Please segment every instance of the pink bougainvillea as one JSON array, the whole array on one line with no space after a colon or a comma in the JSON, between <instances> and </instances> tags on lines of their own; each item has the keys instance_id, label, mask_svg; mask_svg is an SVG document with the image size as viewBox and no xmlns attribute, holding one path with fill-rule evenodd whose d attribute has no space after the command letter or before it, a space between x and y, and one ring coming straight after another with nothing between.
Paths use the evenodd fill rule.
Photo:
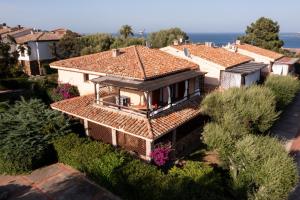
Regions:
<instances>
[{"instance_id":1,"label":"pink bougainvillea","mask_svg":"<svg viewBox=\"0 0 300 200\"><path fill-rule=\"evenodd\" d=\"M80 95L79 94L78 90L75 86L71 86L73 85L66 83L68 84L62 84L58 85L58 87L53 90L52 94L52 98L54 101L58 101L75 97Z\"/></svg>"},{"instance_id":2,"label":"pink bougainvillea","mask_svg":"<svg viewBox=\"0 0 300 200\"><path fill-rule=\"evenodd\" d=\"M165 165L169 159L169 153L172 151L170 147L168 146L160 146L156 148L151 152L150 156L153 160L156 165L161 166Z\"/></svg>"}]
</instances>

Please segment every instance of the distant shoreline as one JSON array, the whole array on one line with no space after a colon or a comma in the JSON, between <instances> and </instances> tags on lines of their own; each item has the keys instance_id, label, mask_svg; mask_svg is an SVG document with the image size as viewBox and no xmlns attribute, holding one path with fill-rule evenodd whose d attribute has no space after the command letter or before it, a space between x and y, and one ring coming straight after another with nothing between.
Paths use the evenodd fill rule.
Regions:
<instances>
[{"instance_id":1,"label":"distant shoreline","mask_svg":"<svg viewBox=\"0 0 300 200\"><path fill-rule=\"evenodd\" d=\"M213 42L217 45L222 46L220 45L225 45L229 42L231 43L235 41L238 37L239 36L243 35L245 33L240 32L224 33L216 33L218 32L212 33L199 33L189 32L191 33L187 33L191 42L196 42L194 43L201 42L207 42L205 41ZM281 32L283 33L280 33L280 37L284 42L284 48L300 48L300 33L285 32ZM119 35L117 34L119 33L107 33L115 36ZM135 33L136 36L141 37L143 37L142 36L137 33ZM148 33L144 33L144 37L147 37ZM84 35L88 35L90 34L86 34Z\"/></svg>"}]
</instances>

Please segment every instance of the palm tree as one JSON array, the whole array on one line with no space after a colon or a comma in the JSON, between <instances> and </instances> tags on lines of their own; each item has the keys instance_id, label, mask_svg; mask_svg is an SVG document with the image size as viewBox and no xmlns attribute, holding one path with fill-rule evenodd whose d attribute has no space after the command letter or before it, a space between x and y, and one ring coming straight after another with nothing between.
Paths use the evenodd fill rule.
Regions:
<instances>
[{"instance_id":1,"label":"palm tree","mask_svg":"<svg viewBox=\"0 0 300 200\"><path fill-rule=\"evenodd\" d=\"M125 39L129 37L130 36L134 36L134 34L132 30L132 27L128 25L123 25L119 31L120 35L122 35Z\"/></svg>"}]
</instances>

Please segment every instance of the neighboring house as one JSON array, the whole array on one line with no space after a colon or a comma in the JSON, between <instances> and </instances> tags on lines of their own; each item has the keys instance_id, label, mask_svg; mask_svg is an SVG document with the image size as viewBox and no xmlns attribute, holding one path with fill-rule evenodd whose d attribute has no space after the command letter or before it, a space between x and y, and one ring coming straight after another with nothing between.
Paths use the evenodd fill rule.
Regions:
<instances>
[{"instance_id":1,"label":"neighboring house","mask_svg":"<svg viewBox=\"0 0 300 200\"><path fill-rule=\"evenodd\" d=\"M252 58L257 62L262 62L268 65L268 67L263 71L265 75L265 76L275 71L277 71L278 67L278 64L275 68L277 69L273 69L274 63L275 63L281 59L283 59L284 55L276 52L258 47L252 45L241 43L242 42L238 41L237 40L235 44L229 44L223 48L231 51L239 53L243 55L248 56ZM290 69L294 67L292 66L291 65Z\"/></svg>"},{"instance_id":2,"label":"neighboring house","mask_svg":"<svg viewBox=\"0 0 300 200\"><path fill-rule=\"evenodd\" d=\"M58 34L51 32L31 32L30 34L23 36L15 38L17 45L17 49L19 52L19 57L18 59L24 68L25 73L29 75L43 75L42 65L47 64L55 59L55 55L53 53L53 48L55 48L55 44L64 36L62 34Z\"/></svg>"},{"instance_id":3,"label":"neighboring house","mask_svg":"<svg viewBox=\"0 0 300 200\"><path fill-rule=\"evenodd\" d=\"M280 75L284 75L293 74L295 73L295 65L299 60L299 58L281 57L283 58L281 58L275 62L274 63L272 67L272 74Z\"/></svg>"},{"instance_id":4,"label":"neighboring house","mask_svg":"<svg viewBox=\"0 0 300 200\"><path fill-rule=\"evenodd\" d=\"M260 80L260 75L262 67L263 68L267 66L261 63L257 63L249 62L254 59L237 53L227 51L223 48L215 47L210 43L208 42L204 44L195 44L175 45L166 47L161 49L161 50L170 54L187 60L196 63L200 66L200 71L206 72L205 81L205 85L208 91L209 90L216 88L220 86L223 88L237 87L241 87L243 85L250 85Z\"/></svg>"},{"instance_id":5,"label":"neighboring house","mask_svg":"<svg viewBox=\"0 0 300 200\"><path fill-rule=\"evenodd\" d=\"M52 32L56 34L63 35L65 35L67 32L68 31L70 30L63 28L57 28L59 29L55 29L50 32Z\"/></svg>"},{"instance_id":6,"label":"neighboring house","mask_svg":"<svg viewBox=\"0 0 300 200\"><path fill-rule=\"evenodd\" d=\"M54 62L50 64L51 68L58 69L59 82L72 84L78 86L81 96L51 104L52 108L82 120L86 130L86 134L94 139L103 141L135 153L144 159L150 160L150 153L158 143L169 143L178 151L184 151L186 147L190 147L200 138L200 131L196 129L201 125L201 112L199 108L204 82L204 73L199 71L199 66L195 64L168 54L156 49L152 49L142 46L132 46L128 47Z\"/></svg>"}]
</instances>

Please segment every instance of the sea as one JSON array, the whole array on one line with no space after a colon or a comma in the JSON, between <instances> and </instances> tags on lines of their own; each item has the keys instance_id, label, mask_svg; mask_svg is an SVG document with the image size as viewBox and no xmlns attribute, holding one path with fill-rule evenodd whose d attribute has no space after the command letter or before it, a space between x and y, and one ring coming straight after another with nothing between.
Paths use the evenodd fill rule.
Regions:
<instances>
[{"instance_id":1,"label":"sea","mask_svg":"<svg viewBox=\"0 0 300 200\"><path fill-rule=\"evenodd\" d=\"M243 35L243 33L188 33L189 39L192 42L197 43L208 42L212 42L217 45L220 46L228 44L229 42L231 43L235 41L239 36ZM300 48L300 33L281 33L280 36L280 40L281 38L284 42L284 47L287 48Z\"/></svg>"}]
</instances>

